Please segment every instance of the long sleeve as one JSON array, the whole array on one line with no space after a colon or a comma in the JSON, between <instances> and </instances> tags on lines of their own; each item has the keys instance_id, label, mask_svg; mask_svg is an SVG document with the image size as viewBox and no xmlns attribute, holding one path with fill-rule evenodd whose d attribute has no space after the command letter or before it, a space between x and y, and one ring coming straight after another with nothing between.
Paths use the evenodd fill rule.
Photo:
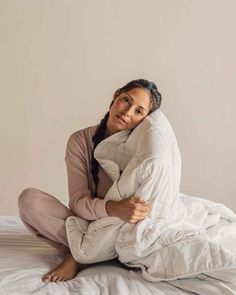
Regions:
<instances>
[{"instance_id":1,"label":"long sleeve","mask_svg":"<svg viewBox=\"0 0 236 295\"><path fill-rule=\"evenodd\" d=\"M70 136L67 143L65 159L67 168L68 183L69 199L69 206L73 213L78 216L87 220L94 220L108 216L106 210L105 205L106 201L101 198L92 198L91 178L90 167L89 155L88 146L88 138L85 137L83 130L74 133Z\"/></svg>"}]
</instances>

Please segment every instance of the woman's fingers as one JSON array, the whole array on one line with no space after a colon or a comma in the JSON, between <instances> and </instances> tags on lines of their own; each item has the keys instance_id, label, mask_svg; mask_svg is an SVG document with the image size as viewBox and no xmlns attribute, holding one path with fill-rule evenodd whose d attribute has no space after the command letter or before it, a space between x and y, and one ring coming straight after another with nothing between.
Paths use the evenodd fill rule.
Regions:
<instances>
[{"instance_id":1,"label":"woman's fingers","mask_svg":"<svg viewBox=\"0 0 236 295\"><path fill-rule=\"evenodd\" d=\"M144 209L146 210L136 210L131 217L131 220L136 221L136 222L140 220L142 220L147 216L148 212L148 210Z\"/></svg>"},{"instance_id":2,"label":"woman's fingers","mask_svg":"<svg viewBox=\"0 0 236 295\"><path fill-rule=\"evenodd\" d=\"M130 221L132 222L130 223L135 223L139 221L144 219L148 214L149 210L149 206L144 205L140 204L136 204L136 207L133 213Z\"/></svg>"},{"instance_id":3,"label":"woman's fingers","mask_svg":"<svg viewBox=\"0 0 236 295\"><path fill-rule=\"evenodd\" d=\"M132 197L133 201L140 203L146 203L146 202L143 197L134 196Z\"/></svg>"},{"instance_id":4,"label":"woman's fingers","mask_svg":"<svg viewBox=\"0 0 236 295\"><path fill-rule=\"evenodd\" d=\"M135 203L135 208L139 209L137 210L145 211L149 210L150 206L146 204L141 204L137 203L136 205Z\"/></svg>"},{"instance_id":5,"label":"woman's fingers","mask_svg":"<svg viewBox=\"0 0 236 295\"><path fill-rule=\"evenodd\" d=\"M147 213L149 211L149 207L150 206L146 205L137 204L135 210L136 211L138 211L140 213Z\"/></svg>"},{"instance_id":6,"label":"woman's fingers","mask_svg":"<svg viewBox=\"0 0 236 295\"><path fill-rule=\"evenodd\" d=\"M135 196L131 198L133 199L132 200L137 204L141 204L147 206L151 205L149 203L149 202L146 201L142 198L144 197L139 197Z\"/></svg>"},{"instance_id":7,"label":"woman's fingers","mask_svg":"<svg viewBox=\"0 0 236 295\"><path fill-rule=\"evenodd\" d=\"M144 216L133 216L129 221L129 223L137 223L139 221L144 219L146 217Z\"/></svg>"}]
</instances>

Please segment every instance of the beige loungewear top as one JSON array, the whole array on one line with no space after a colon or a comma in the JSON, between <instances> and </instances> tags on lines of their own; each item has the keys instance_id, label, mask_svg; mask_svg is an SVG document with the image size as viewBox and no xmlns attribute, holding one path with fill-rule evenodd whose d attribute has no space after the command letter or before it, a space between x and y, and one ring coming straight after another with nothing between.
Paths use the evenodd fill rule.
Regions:
<instances>
[{"instance_id":1,"label":"beige loungewear top","mask_svg":"<svg viewBox=\"0 0 236 295\"><path fill-rule=\"evenodd\" d=\"M91 161L93 146L92 138L98 125L89 127L85 128L74 133L70 136L67 143L65 159L66 163L68 179L69 205L74 214L87 220L94 220L108 216L106 210L105 205L106 201L103 199L109 189L112 185L112 181L100 165L98 174L99 180L97 193L98 197L94 198L91 197L93 192L95 192L95 185L90 171L91 167Z\"/></svg>"}]
</instances>

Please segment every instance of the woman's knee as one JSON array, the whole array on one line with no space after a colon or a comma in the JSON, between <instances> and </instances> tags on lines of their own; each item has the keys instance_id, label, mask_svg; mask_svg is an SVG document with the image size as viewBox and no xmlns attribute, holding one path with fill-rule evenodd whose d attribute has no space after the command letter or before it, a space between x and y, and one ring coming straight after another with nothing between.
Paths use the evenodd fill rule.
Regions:
<instances>
[{"instance_id":1,"label":"woman's knee","mask_svg":"<svg viewBox=\"0 0 236 295\"><path fill-rule=\"evenodd\" d=\"M39 190L35 188L27 188L23 190L19 196L18 201L18 205L19 209L24 209L22 208L27 207L29 210L29 207L35 206L37 202L37 197L39 194Z\"/></svg>"}]
</instances>

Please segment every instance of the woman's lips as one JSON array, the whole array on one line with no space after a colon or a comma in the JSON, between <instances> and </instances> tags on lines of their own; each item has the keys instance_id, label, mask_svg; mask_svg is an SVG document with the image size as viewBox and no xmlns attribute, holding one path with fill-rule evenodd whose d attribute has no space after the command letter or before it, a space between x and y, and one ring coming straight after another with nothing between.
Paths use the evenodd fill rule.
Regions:
<instances>
[{"instance_id":1,"label":"woman's lips","mask_svg":"<svg viewBox=\"0 0 236 295\"><path fill-rule=\"evenodd\" d=\"M124 124L128 124L127 123L123 118L118 115L116 115L118 119L124 123Z\"/></svg>"}]
</instances>

